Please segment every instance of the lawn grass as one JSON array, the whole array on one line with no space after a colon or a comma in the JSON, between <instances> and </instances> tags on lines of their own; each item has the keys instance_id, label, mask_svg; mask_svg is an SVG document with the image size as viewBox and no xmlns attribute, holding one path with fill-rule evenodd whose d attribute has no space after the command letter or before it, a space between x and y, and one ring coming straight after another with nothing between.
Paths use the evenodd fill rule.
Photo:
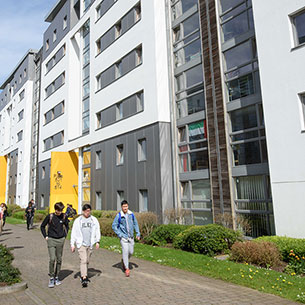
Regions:
<instances>
[{"instance_id":1,"label":"lawn grass","mask_svg":"<svg viewBox=\"0 0 305 305\"><path fill-rule=\"evenodd\" d=\"M26 222L26 220L19 219L11 217L7 217L6 219L6 223L13 224L25 224Z\"/></svg>"},{"instance_id":2,"label":"lawn grass","mask_svg":"<svg viewBox=\"0 0 305 305\"><path fill-rule=\"evenodd\" d=\"M205 276L222 280L276 295L295 301L305 303L305 277L295 276L290 275L245 264L240 264L225 260L221 261L204 255L187 252L171 248L155 247L139 243L135 243L135 249L134 256L141 259L155 262L160 264L185 270ZM121 253L121 246L117 238L103 236L101 239L101 247L115 252Z\"/></svg>"}]
</instances>

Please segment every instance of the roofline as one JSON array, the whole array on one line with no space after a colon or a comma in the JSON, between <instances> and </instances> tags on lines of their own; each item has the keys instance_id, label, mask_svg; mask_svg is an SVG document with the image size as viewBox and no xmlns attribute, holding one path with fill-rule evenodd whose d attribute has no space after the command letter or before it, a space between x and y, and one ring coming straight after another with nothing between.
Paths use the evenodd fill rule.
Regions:
<instances>
[{"instance_id":1,"label":"roofline","mask_svg":"<svg viewBox=\"0 0 305 305\"><path fill-rule=\"evenodd\" d=\"M51 23L54 19L55 17L66 2L68 0L58 0L53 7L46 16L44 20L46 22L47 22Z\"/></svg>"},{"instance_id":2,"label":"roofline","mask_svg":"<svg viewBox=\"0 0 305 305\"><path fill-rule=\"evenodd\" d=\"M6 86L13 78L15 73L23 62L27 57L27 56L31 54L35 54L39 52L38 51L33 49L29 49L26 53L18 63L10 74L8 78L1 84L0 89L4 90Z\"/></svg>"}]
</instances>

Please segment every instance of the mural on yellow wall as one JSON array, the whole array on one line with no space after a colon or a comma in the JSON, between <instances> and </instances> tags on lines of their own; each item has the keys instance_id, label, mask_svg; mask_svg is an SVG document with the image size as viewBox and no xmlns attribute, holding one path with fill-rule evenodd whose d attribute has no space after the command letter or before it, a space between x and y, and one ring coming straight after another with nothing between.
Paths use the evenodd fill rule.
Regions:
<instances>
[{"instance_id":1,"label":"mural on yellow wall","mask_svg":"<svg viewBox=\"0 0 305 305\"><path fill-rule=\"evenodd\" d=\"M72 152L52 152L51 155L50 183L50 213L54 212L54 203L62 201L66 208L68 203L72 205L75 210L78 211L78 153L70 151Z\"/></svg>"},{"instance_id":2,"label":"mural on yellow wall","mask_svg":"<svg viewBox=\"0 0 305 305\"><path fill-rule=\"evenodd\" d=\"M0 203L5 202L6 186L7 167L7 157L5 156L0 156Z\"/></svg>"}]
</instances>

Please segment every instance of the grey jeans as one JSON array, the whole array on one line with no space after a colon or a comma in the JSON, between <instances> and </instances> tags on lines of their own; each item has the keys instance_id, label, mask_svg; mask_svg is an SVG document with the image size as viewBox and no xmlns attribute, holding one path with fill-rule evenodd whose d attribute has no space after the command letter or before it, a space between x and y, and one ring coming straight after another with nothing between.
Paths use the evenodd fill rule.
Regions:
<instances>
[{"instance_id":1,"label":"grey jeans","mask_svg":"<svg viewBox=\"0 0 305 305\"><path fill-rule=\"evenodd\" d=\"M120 241L122 249L123 262L126 269L129 269L129 259L132 255L134 251L134 239L132 238L127 238L129 239L123 238L121 238Z\"/></svg>"},{"instance_id":2,"label":"grey jeans","mask_svg":"<svg viewBox=\"0 0 305 305\"><path fill-rule=\"evenodd\" d=\"M49 256L49 276L52 277L57 277L60 271L62 262L62 256L65 239L65 237L63 237L59 239L51 238L49 237L47 241ZM54 271L55 264L55 260L56 262L56 267Z\"/></svg>"}]
</instances>

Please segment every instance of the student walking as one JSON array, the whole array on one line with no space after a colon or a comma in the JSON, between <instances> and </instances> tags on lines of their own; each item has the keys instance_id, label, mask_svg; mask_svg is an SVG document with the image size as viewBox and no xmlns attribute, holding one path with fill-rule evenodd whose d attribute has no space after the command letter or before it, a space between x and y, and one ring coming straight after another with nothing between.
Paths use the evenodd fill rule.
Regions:
<instances>
[{"instance_id":1,"label":"student walking","mask_svg":"<svg viewBox=\"0 0 305 305\"><path fill-rule=\"evenodd\" d=\"M41 225L41 231L44 238L46 239L48 248L49 256L49 275L50 277L48 287L52 288L56 285L60 285L61 283L58 278L62 263L62 257L64 244L69 228L69 221L62 212L64 208L64 204L61 202L57 202L54 206L55 212L47 215ZM48 226L48 232L46 232L46 226ZM56 267L54 266L56 261Z\"/></svg>"},{"instance_id":2,"label":"student walking","mask_svg":"<svg viewBox=\"0 0 305 305\"><path fill-rule=\"evenodd\" d=\"M74 252L76 246L78 250L80 261L80 267L81 279L82 287L87 287L89 282L88 275L88 270L89 260L92 253L94 244L97 250L98 249L101 236L100 230L100 226L97 218L91 215L91 207L89 204L85 204L82 208L82 214L80 217L76 218L73 224L71 235L71 251Z\"/></svg>"},{"instance_id":3,"label":"student walking","mask_svg":"<svg viewBox=\"0 0 305 305\"><path fill-rule=\"evenodd\" d=\"M3 217L4 215L3 202L0 206L0 235L2 234L3 224Z\"/></svg>"},{"instance_id":4,"label":"student walking","mask_svg":"<svg viewBox=\"0 0 305 305\"><path fill-rule=\"evenodd\" d=\"M25 212L27 223L27 230L31 230L29 229L32 228L31 224L33 221L35 210L33 206L33 203L30 201L27 208L26 208Z\"/></svg>"},{"instance_id":5,"label":"student walking","mask_svg":"<svg viewBox=\"0 0 305 305\"><path fill-rule=\"evenodd\" d=\"M7 205L4 203L1 204L3 216L3 224L2 228L5 226L7 214Z\"/></svg>"},{"instance_id":6,"label":"student walking","mask_svg":"<svg viewBox=\"0 0 305 305\"><path fill-rule=\"evenodd\" d=\"M34 222L34 217L36 209L36 205L34 199L31 199L30 201L32 204L33 214L31 218L30 224L30 228L33 228Z\"/></svg>"},{"instance_id":7,"label":"student walking","mask_svg":"<svg viewBox=\"0 0 305 305\"><path fill-rule=\"evenodd\" d=\"M129 264L129 260L132 255L134 251L134 230L136 233L136 238L140 241L140 235L138 223L136 218L132 212L128 208L128 203L125 199L121 203L121 210L116 216L113 222L112 227L113 230L120 239L122 250L122 257L123 255L122 262L123 268L127 277L129 277L130 273Z\"/></svg>"}]
</instances>

